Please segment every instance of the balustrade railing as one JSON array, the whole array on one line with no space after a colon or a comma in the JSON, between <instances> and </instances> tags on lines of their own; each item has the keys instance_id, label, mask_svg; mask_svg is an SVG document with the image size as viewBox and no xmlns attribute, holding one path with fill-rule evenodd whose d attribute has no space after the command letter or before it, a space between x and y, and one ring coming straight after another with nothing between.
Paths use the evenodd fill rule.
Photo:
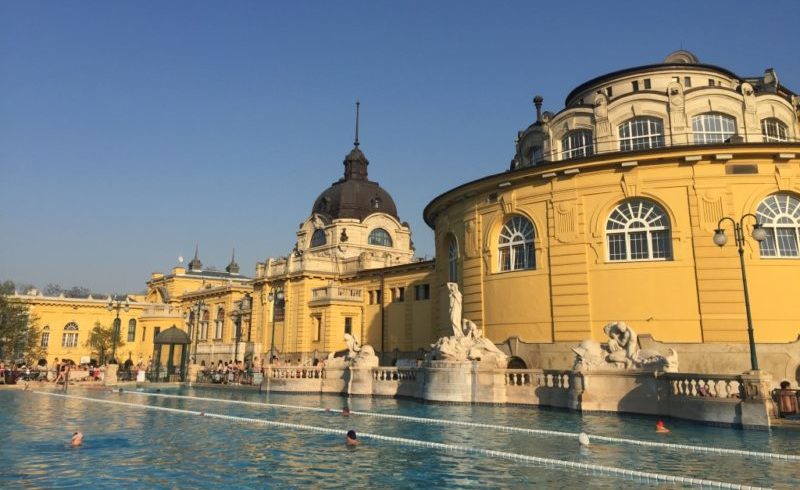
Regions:
<instances>
[{"instance_id":1,"label":"balustrade railing","mask_svg":"<svg viewBox=\"0 0 800 490\"><path fill-rule=\"evenodd\" d=\"M413 368L382 367L381 367L373 368L372 374L375 381L415 381L417 378L417 369Z\"/></svg>"},{"instance_id":2,"label":"balustrade railing","mask_svg":"<svg viewBox=\"0 0 800 490\"><path fill-rule=\"evenodd\" d=\"M567 390L571 387L570 377L571 373L567 371L551 370L532 370L509 369L503 370L506 385L511 386L526 386L554 388Z\"/></svg>"},{"instance_id":3,"label":"balustrade railing","mask_svg":"<svg viewBox=\"0 0 800 490\"><path fill-rule=\"evenodd\" d=\"M312 301L317 300L333 300L356 301L361 301L362 297L362 289L338 286L325 286L327 287L317 288L312 290Z\"/></svg>"},{"instance_id":4,"label":"balustrade railing","mask_svg":"<svg viewBox=\"0 0 800 490\"><path fill-rule=\"evenodd\" d=\"M667 373L670 384L672 395L677 396L696 397L719 398L743 398L743 385L742 378L737 375L716 375L681 373Z\"/></svg>"},{"instance_id":5,"label":"balustrade railing","mask_svg":"<svg viewBox=\"0 0 800 490\"><path fill-rule=\"evenodd\" d=\"M273 379L325 379L325 372L323 368L318 367L296 366L287 366L285 367L270 367L266 369L265 377Z\"/></svg>"}]
</instances>

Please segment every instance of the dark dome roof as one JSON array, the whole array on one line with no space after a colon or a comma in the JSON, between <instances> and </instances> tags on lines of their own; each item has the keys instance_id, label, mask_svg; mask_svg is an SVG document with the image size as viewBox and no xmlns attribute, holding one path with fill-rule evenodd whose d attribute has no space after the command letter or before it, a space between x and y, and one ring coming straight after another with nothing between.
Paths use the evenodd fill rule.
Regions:
<instances>
[{"instance_id":1,"label":"dark dome roof","mask_svg":"<svg viewBox=\"0 0 800 490\"><path fill-rule=\"evenodd\" d=\"M154 339L154 344L177 344L182 345L191 343L190 339L187 333L173 326L157 334Z\"/></svg>"},{"instance_id":2,"label":"dark dome roof","mask_svg":"<svg viewBox=\"0 0 800 490\"><path fill-rule=\"evenodd\" d=\"M357 146L348 154L344 161L345 170L344 177L321 193L313 205L312 213L320 214L331 219L339 219L343 218L363 220L370 215L378 212L388 214L399 221L395 204L391 196L375 182L369 181L367 177L367 167L369 163L364 154Z\"/></svg>"}]
</instances>

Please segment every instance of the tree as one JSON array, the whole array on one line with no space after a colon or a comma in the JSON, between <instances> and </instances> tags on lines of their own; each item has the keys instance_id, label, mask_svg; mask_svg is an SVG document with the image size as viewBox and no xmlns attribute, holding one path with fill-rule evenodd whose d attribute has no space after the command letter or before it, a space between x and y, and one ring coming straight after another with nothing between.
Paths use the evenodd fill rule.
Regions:
<instances>
[{"instance_id":1,"label":"tree","mask_svg":"<svg viewBox=\"0 0 800 490\"><path fill-rule=\"evenodd\" d=\"M91 289L81 286L74 286L64 292L65 297L70 298L87 298L91 293Z\"/></svg>"},{"instance_id":2,"label":"tree","mask_svg":"<svg viewBox=\"0 0 800 490\"><path fill-rule=\"evenodd\" d=\"M11 361L24 360L29 364L42 356L43 350L40 344L40 333L36 325L36 318L28 313L28 309L24 304L11 300L10 296L15 290L13 281L6 281L0 285L0 359Z\"/></svg>"},{"instance_id":3,"label":"tree","mask_svg":"<svg viewBox=\"0 0 800 490\"><path fill-rule=\"evenodd\" d=\"M85 345L92 349L92 356L97 355L98 362L105 365L106 359L110 360L110 356L113 348L114 333L112 328L103 326L100 322L96 322L90 333ZM119 337L119 332L117 332L117 349L125 345Z\"/></svg>"},{"instance_id":4,"label":"tree","mask_svg":"<svg viewBox=\"0 0 800 490\"><path fill-rule=\"evenodd\" d=\"M43 290L43 294L46 296L58 296L64 291L62 287L58 284L48 283Z\"/></svg>"}]
</instances>

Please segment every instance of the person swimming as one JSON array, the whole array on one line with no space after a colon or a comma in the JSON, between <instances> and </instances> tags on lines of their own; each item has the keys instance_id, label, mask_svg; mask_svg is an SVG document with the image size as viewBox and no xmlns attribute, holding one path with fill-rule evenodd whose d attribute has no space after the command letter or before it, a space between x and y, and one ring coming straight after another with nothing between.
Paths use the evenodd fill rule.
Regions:
<instances>
[{"instance_id":1,"label":"person swimming","mask_svg":"<svg viewBox=\"0 0 800 490\"><path fill-rule=\"evenodd\" d=\"M669 433L670 431L669 429L665 427L664 423L662 420L658 420L656 424L656 432L659 433Z\"/></svg>"},{"instance_id":2,"label":"person swimming","mask_svg":"<svg viewBox=\"0 0 800 490\"><path fill-rule=\"evenodd\" d=\"M77 431L73 433L70 444L71 447L79 447L82 445L83 435L80 431Z\"/></svg>"},{"instance_id":3,"label":"person swimming","mask_svg":"<svg viewBox=\"0 0 800 490\"><path fill-rule=\"evenodd\" d=\"M342 409L342 413L341 413L343 417L349 417L351 413L349 407L345 407Z\"/></svg>"},{"instance_id":4,"label":"person swimming","mask_svg":"<svg viewBox=\"0 0 800 490\"><path fill-rule=\"evenodd\" d=\"M346 435L346 445L351 446L355 446L359 444L356 433L354 430L349 430Z\"/></svg>"}]
</instances>

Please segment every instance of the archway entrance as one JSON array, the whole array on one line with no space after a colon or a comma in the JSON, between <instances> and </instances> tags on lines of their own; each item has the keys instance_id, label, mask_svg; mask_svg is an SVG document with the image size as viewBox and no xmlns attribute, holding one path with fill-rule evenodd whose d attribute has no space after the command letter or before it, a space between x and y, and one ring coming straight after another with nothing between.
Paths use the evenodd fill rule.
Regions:
<instances>
[{"instance_id":1,"label":"archway entrance","mask_svg":"<svg viewBox=\"0 0 800 490\"><path fill-rule=\"evenodd\" d=\"M508 362L507 369L527 369L527 366L524 360L518 357L514 356L510 358Z\"/></svg>"}]
</instances>

